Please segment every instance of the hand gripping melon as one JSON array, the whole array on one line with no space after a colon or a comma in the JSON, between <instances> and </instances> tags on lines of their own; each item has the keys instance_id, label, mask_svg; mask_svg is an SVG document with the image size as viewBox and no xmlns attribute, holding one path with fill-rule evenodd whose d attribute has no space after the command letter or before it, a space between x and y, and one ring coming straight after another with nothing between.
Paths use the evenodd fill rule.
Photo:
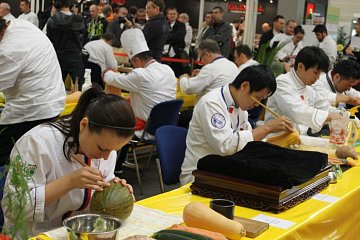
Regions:
<instances>
[{"instance_id":1,"label":"hand gripping melon","mask_svg":"<svg viewBox=\"0 0 360 240\"><path fill-rule=\"evenodd\" d=\"M134 200L131 194L127 188L117 183L111 182L109 187L107 187L101 192L98 191L93 194L90 204L90 212L94 214L103 214L112 216L120 219L123 221L130 216L133 209L134 204Z\"/></svg>"}]
</instances>

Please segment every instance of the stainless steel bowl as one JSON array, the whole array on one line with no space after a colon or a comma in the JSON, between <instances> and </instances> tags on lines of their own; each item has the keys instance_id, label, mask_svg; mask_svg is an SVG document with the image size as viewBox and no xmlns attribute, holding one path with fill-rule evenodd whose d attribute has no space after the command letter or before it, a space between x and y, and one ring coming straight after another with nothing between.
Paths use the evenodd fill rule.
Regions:
<instances>
[{"instance_id":1,"label":"stainless steel bowl","mask_svg":"<svg viewBox=\"0 0 360 240\"><path fill-rule=\"evenodd\" d=\"M82 214L84 215L79 215L67 218L63 222L63 224L66 228L68 232L68 239L73 240L77 239L100 240L116 240L117 231L122 225L121 220L117 218L109 216L96 214ZM98 231L94 231L96 222L101 218L102 225L103 231L99 232Z\"/></svg>"}]
</instances>

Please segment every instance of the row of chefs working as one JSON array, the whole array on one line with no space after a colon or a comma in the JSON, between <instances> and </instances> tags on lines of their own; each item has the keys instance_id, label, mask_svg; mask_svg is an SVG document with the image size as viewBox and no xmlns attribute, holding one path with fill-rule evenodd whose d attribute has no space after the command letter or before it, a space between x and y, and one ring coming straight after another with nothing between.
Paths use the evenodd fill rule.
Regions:
<instances>
[{"instance_id":1,"label":"row of chefs working","mask_svg":"<svg viewBox=\"0 0 360 240\"><path fill-rule=\"evenodd\" d=\"M112 180L125 185L132 191L132 187L123 180L116 178L114 174L117 156L116 150L120 149L143 128L136 123L136 119L146 119L152 106L158 101L174 99L176 95L176 79L172 70L166 65L154 61L141 31L137 29L129 29L122 34L122 43L135 69L130 74L121 74L110 70L105 73L104 80L107 84L128 90L131 94L131 105L119 96L103 94L97 87L84 91L72 115L34 127L18 139L9 157L13 160L20 156L23 162L23 169L26 173L31 199L25 209L25 219L31 235L61 226L62 218L72 211L88 211L87 189L101 191ZM263 65L248 66L240 72L235 64L222 57L216 42L211 40L205 40L199 47L199 55L205 64L196 77L181 76L180 81L181 88L189 92L195 89L201 89L189 126L186 153L180 177L181 185L193 181L192 171L196 169L197 161L204 156L211 154L228 155L238 152L250 141L260 141L270 134L280 132L292 132L295 127L303 134L309 127L314 132L319 131L328 122L341 116L332 106L341 101L358 105L360 94L350 88L360 80L360 69L359 64L350 60L341 62L328 72L329 60L326 54L318 47L306 47L300 51L296 58L294 68L289 72L275 79L270 68ZM58 102L64 102L65 94L60 69L53 60L57 56L49 47L42 63L47 66L53 63L52 76L59 75L59 85L41 86L45 89L62 88L61 94L54 95L42 102L42 109L33 111L33 116L65 107ZM248 110L258 106L258 101L268 98L268 107L282 116L274 118L266 112L265 124L253 129L248 120ZM2 142L17 127L7 122L19 108L29 107L28 102L23 106L10 98L13 92L5 90L8 101L1 117L2 125L9 127L3 131ZM33 55L51 44L45 36L40 36L38 41L29 43ZM5 228L13 226L15 220L6 201L2 200L2 207L5 213ZM7 199L14 190L9 182L10 171L3 198ZM1 43L10 50L13 43L6 40L10 36L6 34ZM8 72L3 74L8 74L18 63L7 65ZM30 76L22 76L24 81ZM47 117L52 119L57 115Z\"/></svg>"}]
</instances>

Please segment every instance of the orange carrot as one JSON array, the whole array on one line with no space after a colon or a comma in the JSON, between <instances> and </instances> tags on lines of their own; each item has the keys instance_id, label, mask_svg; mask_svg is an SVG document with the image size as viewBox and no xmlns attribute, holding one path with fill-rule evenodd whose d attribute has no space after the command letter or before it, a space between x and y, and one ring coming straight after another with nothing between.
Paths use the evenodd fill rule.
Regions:
<instances>
[{"instance_id":1,"label":"orange carrot","mask_svg":"<svg viewBox=\"0 0 360 240\"><path fill-rule=\"evenodd\" d=\"M201 235L211 238L214 240L227 240L227 239L223 234L206 230L198 228L193 227L189 227L182 225L175 224L168 229L176 230L179 230L184 231Z\"/></svg>"}]
</instances>

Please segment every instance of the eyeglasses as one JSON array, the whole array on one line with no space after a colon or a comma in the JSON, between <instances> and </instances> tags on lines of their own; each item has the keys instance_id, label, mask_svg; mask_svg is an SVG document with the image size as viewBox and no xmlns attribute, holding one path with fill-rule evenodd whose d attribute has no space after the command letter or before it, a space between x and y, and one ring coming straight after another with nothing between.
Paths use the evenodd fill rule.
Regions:
<instances>
[{"instance_id":1,"label":"eyeglasses","mask_svg":"<svg viewBox=\"0 0 360 240\"><path fill-rule=\"evenodd\" d=\"M268 98L270 96L255 96L251 95L251 97L255 98L256 100L260 102Z\"/></svg>"}]
</instances>

